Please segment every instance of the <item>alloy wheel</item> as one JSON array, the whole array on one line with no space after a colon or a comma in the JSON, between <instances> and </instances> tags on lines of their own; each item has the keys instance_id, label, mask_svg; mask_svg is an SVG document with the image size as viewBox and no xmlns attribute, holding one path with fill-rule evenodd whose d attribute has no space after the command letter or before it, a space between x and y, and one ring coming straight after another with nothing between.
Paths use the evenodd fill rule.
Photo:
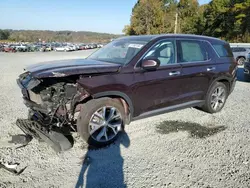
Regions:
<instances>
[{"instance_id":1,"label":"alloy wheel","mask_svg":"<svg viewBox=\"0 0 250 188\"><path fill-rule=\"evenodd\" d=\"M226 90L222 87L217 87L212 94L211 99L211 105L212 109L216 111L220 110L223 106L226 100Z\"/></svg>"},{"instance_id":2,"label":"alloy wheel","mask_svg":"<svg viewBox=\"0 0 250 188\"><path fill-rule=\"evenodd\" d=\"M245 61L245 59L244 58L240 58L239 60L238 58L238 65L244 65Z\"/></svg>"},{"instance_id":3,"label":"alloy wheel","mask_svg":"<svg viewBox=\"0 0 250 188\"><path fill-rule=\"evenodd\" d=\"M95 141L100 142L107 142L111 140L118 134L122 127L122 117L120 112L115 107L109 106L105 106L101 108L100 108L96 111L93 114L90 119L89 124L89 133L90 135Z\"/></svg>"}]
</instances>

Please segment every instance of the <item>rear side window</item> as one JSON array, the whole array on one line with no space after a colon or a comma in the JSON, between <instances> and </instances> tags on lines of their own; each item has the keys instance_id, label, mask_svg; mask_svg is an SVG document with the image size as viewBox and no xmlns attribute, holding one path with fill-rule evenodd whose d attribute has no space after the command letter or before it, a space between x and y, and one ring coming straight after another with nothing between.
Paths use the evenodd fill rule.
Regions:
<instances>
[{"instance_id":1,"label":"rear side window","mask_svg":"<svg viewBox=\"0 0 250 188\"><path fill-rule=\"evenodd\" d=\"M213 44L213 46L215 50L220 57L233 57L233 56L230 46L227 44Z\"/></svg>"},{"instance_id":2,"label":"rear side window","mask_svg":"<svg viewBox=\"0 0 250 188\"><path fill-rule=\"evenodd\" d=\"M231 48L232 50L232 52L246 52L246 49L244 48Z\"/></svg>"},{"instance_id":3,"label":"rear side window","mask_svg":"<svg viewBox=\"0 0 250 188\"><path fill-rule=\"evenodd\" d=\"M204 61L208 60L208 53L204 47L203 48L203 43L199 41L187 40L181 40L179 41L178 42L178 52L179 62L197 62Z\"/></svg>"},{"instance_id":4,"label":"rear side window","mask_svg":"<svg viewBox=\"0 0 250 188\"><path fill-rule=\"evenodd\" d=\"M247 50L244 48L239 48L239 52L245 52Z\"/></svg>"}]
</instances>

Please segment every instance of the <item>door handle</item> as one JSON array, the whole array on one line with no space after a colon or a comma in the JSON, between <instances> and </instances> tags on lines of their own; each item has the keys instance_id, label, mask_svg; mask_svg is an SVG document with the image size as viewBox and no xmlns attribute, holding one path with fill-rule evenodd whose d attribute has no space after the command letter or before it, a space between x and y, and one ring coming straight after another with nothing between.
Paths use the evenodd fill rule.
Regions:
<instances>
[{"instance_id":1,"label":"door handle","mask_svg":"<svg viewBox=\"0 0 250 188\"><path fill-rule=\"evenodd\" d=\"M214 67L208 67L207 69L208 73L209 71L213 71L217 69Z\"/></svg>"},{"instance_id":2,"label":"door handle","mask_svg":"<svg viewBox=\"0 0 250 188\"><path fill-rule=\"evenodd\" d=\"M171 76L173 76L180 75L180 71L173 71L168 74Z\"/></svg>"}]
</instances>

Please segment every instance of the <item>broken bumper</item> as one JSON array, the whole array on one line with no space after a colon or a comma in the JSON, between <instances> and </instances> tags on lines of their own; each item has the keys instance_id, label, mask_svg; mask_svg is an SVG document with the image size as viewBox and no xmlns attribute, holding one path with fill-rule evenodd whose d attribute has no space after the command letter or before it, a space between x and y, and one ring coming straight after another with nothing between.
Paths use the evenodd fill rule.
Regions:
<instances>
[{"instance_id":1,"label":"broken bumper","mask_svg":"<svg viewBox=\"0 0 250 188\"><path fill-rule=\"evenodd\" d=\"M50 131L42 125L35 121L27 119L17 119L16 124L26 135L33 137L41 141L43 141L50 145L56 152L64 151L68 150L73 147L73 139L69 139L69 137L62 134L62 133L50 130Z\"/></svg>"}]
</instances>

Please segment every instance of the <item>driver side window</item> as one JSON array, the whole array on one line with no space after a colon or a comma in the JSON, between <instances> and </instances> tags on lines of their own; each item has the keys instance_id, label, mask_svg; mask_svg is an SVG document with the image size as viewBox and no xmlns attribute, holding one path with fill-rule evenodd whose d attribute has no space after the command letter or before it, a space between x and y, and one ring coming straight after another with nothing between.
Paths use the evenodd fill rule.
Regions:
<instances>
[{"instance_id":1,"label":"driver side window","mask_svg":"<svg viewBox=\"0 0 250 188\"><path fill-rule=\"evenodd\" d=\"M174 41L169 41L165 40L167 41L163 41L157 44L146 54L145 58L151 58L149 57L157 58L160 62L160 66L165 66L170 64L174 64L175 62L175 46Z\"/></svg>"}]
</instances>

